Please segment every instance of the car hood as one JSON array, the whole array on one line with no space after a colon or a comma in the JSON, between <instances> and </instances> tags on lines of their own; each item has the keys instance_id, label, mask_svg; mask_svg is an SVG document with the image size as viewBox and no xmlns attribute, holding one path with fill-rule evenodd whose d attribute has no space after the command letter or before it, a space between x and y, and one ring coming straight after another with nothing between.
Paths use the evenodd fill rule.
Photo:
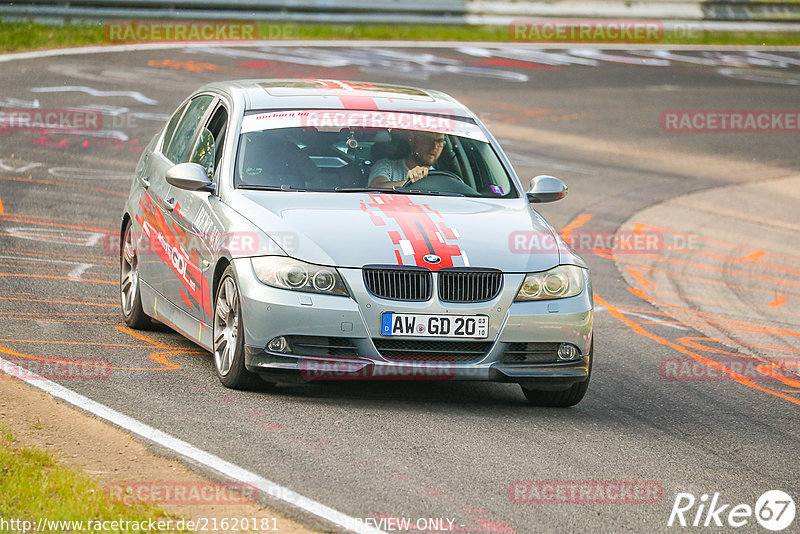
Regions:
<instances>
[{"instance_id":1,"label":"car hood","mask_svg":"<svg viewBox=\"0 0 800 534\"><path fill-rule=\"evenodd\" d=\"M560 241L551 226L522 199L508 200L478 198L369 193L334 193L234 190L227 200L231 206L276 241L289 256L315 264L360 268L366 265L416 265L435 270L448 267L475 267L496 268L508 272L529 272L550 269L559 263L559 247L551 244ZM520 235L527 236L524 247L519 247Z\"/></svg>"}]
</instances>

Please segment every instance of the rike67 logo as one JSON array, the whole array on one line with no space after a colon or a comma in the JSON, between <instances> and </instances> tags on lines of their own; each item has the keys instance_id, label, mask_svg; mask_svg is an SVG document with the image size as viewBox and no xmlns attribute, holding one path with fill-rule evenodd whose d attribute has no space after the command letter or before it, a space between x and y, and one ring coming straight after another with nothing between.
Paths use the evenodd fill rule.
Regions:
<instances>
[{"instance_id":1,"label":"rike67 logo","mask_svg":"<svg viewBox=\"0 0 800 534\"><path fill-rule=\"evenodd\" d=\"M723 527L727 530L743 527L755 519L762 527L771 531L782 531L792 524L796 510L794 501L791 496L781 490L770 490L762 494L756 501L754 508L747 504L737 504L725 503L718 491L711 496L703 493L698 500L692 493L677 493L667 524L668 527L678 526L683 527Z\"/></svg>"}]
</instances>

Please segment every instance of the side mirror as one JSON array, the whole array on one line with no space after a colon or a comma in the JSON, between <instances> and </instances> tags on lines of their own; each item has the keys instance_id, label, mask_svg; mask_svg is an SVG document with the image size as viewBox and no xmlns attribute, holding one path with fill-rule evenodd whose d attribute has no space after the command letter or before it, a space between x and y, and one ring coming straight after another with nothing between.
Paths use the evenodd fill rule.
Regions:
<instances>
[{"instance_id":1,"label":"side mirror","mask_svg":"<svg viewBox=\"0 0 800 534\"><path fill-rule=\"evenodd\" d=\"M186 162L174 166L167 171L166 176L166 181L170 184L181 189L192 191L201 191L214 192L214 185L208 176L207 171L202 165L190 162Z\"/></svg>"},{"instance_id":2,"label":"side mirror","mask_svg":"<svg viewBox=\"0 0 800 534\"><path fill-rule=\"evenodd\" d=\"M565 197L568 193L568 189L564 182L555 177L547 175L538 175L531 180L530 184L530 188L527 193L528 200L532 203L543 203L556 201Z\"/></svg>"}]
</instances>

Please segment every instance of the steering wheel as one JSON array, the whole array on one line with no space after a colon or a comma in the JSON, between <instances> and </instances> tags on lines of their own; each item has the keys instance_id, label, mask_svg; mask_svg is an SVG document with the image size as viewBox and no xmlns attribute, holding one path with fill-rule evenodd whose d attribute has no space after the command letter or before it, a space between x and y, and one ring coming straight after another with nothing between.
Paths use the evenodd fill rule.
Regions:
<instances>
[{"instance_id":1,"label":"steering wheel","mask_svg":"<svg viewBox=\"0 0 800 534\"><path fill-rule=\"evenodd\" d=\"M412 183L408 179L401 187L409 189L416 188L433 191L457 193L468 195L476 195L477 191L465 183L455 174L449 171L441 169L430 169L427 176Z\"/></svg>"}]
</instances>

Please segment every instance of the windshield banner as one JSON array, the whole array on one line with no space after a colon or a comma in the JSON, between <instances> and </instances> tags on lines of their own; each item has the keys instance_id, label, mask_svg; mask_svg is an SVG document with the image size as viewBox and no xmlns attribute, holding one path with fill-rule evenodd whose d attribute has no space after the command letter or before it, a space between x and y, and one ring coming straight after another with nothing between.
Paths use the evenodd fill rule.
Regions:
<instances>
[{"instance_id":1,"label":"windshield banner","mask_svg":"<svg viewBox=\"0 0 800 534\"><path fill-rule=\"evenodd\" d=\"M280 111L260 113L247 116L243 119L242 133L281 128L300 127L312 127L321 130L338 131L345 128L394 129L423 131L450 134L487 142L486 137L476 124L449 115L433 115L402 112L346 110L304 110L300 111Z\"/></svg>"}]
</instances>

